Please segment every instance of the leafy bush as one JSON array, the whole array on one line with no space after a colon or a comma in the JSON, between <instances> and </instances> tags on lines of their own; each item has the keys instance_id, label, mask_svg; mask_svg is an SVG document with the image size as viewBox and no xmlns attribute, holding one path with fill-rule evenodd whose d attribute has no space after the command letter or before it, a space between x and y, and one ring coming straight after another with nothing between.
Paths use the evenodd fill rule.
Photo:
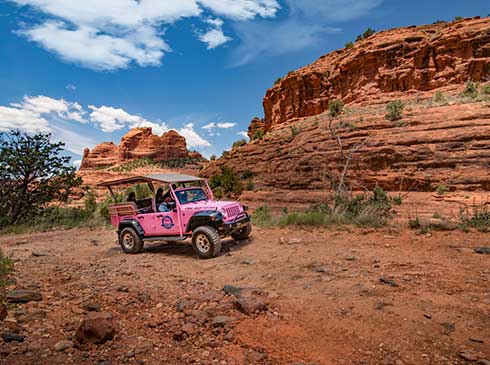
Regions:
<instances>
[{"instance_id":1,"label":"leafy bush","mask_svg":"<svg viewBox=\"0 0 490 365\"><path fill-rule=\"evenodd\" d=\"M85 203L84 201L85 210L89 211L90 212L95 212L97 208L97 204L96 197L92 189L90 188L88 188L85 195Z\"/></svg>"},{"instance_id":2,"label":"leafy bush","mask_svg":"<svg viewBox=\"0 0 490 365\"><path fill-rule=\"evenodd\" d=\"M252 181L248 181L245 186L245 190L251 191L254 190L254 183Z\"/></svg>"},{"instance_id":3,"label":"leafy bush","mask_svg":"<svg viewBox=\"0 0 490 365\"><path fill-rule=\"evenodd\" d=\"M368 28L363 34L363 38L366 39L370 37L375 34L376 31L374 29L370 28Z\"/></svg>"},{"instance_id":4,"label":"leafy bush","mask_svg":"<svg viewBox=\"0 0 490 365\"><path fill-rule=\"evenodd\" d=\"M240 194L243 190L243 184L239 178L231 168L225 166L222 169L220 174L213 175L209 180L209 184L212 189L217 189L218 193L224 195L224 196L232 194Z\"/></svg>"},{"instance_id":5,"label":"leafy bush","mask_svg":"<svg viewBox=\"0 0 490 365\"><path fill-rule=\"evenodd\" d=\"M436 193L441 196L445 194L445 193L450 190L449 189L448 187L442 184L439 184L436 188Z\"/></svg>"},{"instance_id":6,"label":"leafy bush","mask_svg":"<svg viewBox=\"0 0 490 365\"><path fill-rule=\"evenodd\" d=\"M6 286L7 282L7 277L13 269L13 263L11 259L5 255L1 249L0 250L0 287Z\"/></svg>"},{"instance_id":7,"label":"leafy bush","mask_svg":"<svg viewBox=\"0 0 490 365\"><path fill-rule=\"evenodd\" d=\"M294 125L290 127L291 132L291 136L293 140L300 132L300 130L296 125L295 127Z\"/></svg>"},{"instance_id":8,"label":"leafy bush","mask_svg":"<svg viewBox=\"0 0 490 365\"><path fill-rule=\"evenodd\" d=\"M475 98L478 96L478 87L473 81L469 80L466 84L462 94L463 97L466 97L474 99Z\"/></svg>"},{"instance_id":9,"label":"leafy bush","mask_svg":"<svg viewBox=\"0 0 490 365\"><path fill-rule=\"evenodd\" d=\"M490 95L490 84L484 84L486 85L482 85L481 89L481 93L484 95Z\"/></svg>"},{"instance_id":10,"label":"leafy bush","mask_svg":"<svg viewBox=\"0 0 490 365\"><path fill-rule=\"evenodd\" d=\"M402 116L405 105L404 104L401 100L396 100L389 103L388 102L387 109L387 113L385 117L387 119L394 122L400 120Z\"/></svg>"},{"instance_id":11,"label":"leafy bush","mask_svg":"<svg viewBox=\"0 0 490 365\"><path fill-rule=\"evenodd\" d=\"M280 84L279 83L283 80L281 79L283 78L279 77L274 81L274 85Z\"/></svg>"},{"instance_id":12,"label":"leafy bush","mask_svg":"<svg viewBox=\"0 0 490 365\"><path fill-rule=\"evenodd\" d=\"M250 170L244 170L241 175L242 179L249 179L253 177L253 172Z\"/></svg>"},{"instance_id":13,"label":"leafy bush","mask_svg":"<svg viewBox=\"0 0 490 365\"><path fill-rule=\"evenodd\" d=\"M482 232L490 232L490 210L487 204L481 204L476 206L475 206L471 212L466 208L461 208L459 213L461 226L464 230L468 230L468 228L474 228Z\"/></svg>"},{"instance_id":14,"label":"leafy bush","mask_svg":"<svg viewBox=\"0 0 490 365\"><path fill-rule=\"evenodd\" d=\"M276 225L281 227L292 226L320 226L343 225L352 224L363 227L380 227L386 224L390 216L391 204L391 200L388 196L381 188L377 187L373 191L370 197L363 196L347 197L336 196L332 207L325 203L315 204L305 211L289 212L286 209L280 217L275 218L271 215L268 206L263 206L257 209L253 215L255 224L260 225Z\"/></svg>"},{"instance_id":15,"label":"leafy bush","mask_svg":"<svg viewBox=\"0 0 490 365\"><path fill-rule=\"evenodd\" d=\"M252 140L262 140L264 136L264 131L262 129L258 129L253 133L252 138Z\"/></svg>"},{"instance_id":16,"label":"leafy bush","mask_svg":"<svg viewBox=\"0 0 490 365\"><path fill-rule=\"evenodd\" d=\"M232 149L235 149L246 145L247 143L248 142L244 139L240 139L242 140L235 141L232 146Z\"/></svg>"},{"instance_id":17,"label":"leafy bush","mask_svg":"<svg viewBox=\"0 0 490 365\"><path fill-rule=\"evenodd\" d=\"M436 92L433 97L433 101L436 103L443 103L447 100L446 99L444 95L441 91L436 91Z\"/></svg>"},{"instance_id":18,"label":"leafy bush","mask_svg":"<svg viewBox=\"0 0 490 365\"><path fill-rule=\"evenodd\" d=\"M332 99L334 100L330 100L328 104L328 108L330 116L334 118L338 116L343 112L344 108L344 103L342 100L338 99Z\"/></svg>"},{"instance_id":19,"label":"leafy bush","mask_svg":"<svg viewBox=\"0 0 490 365\"><path fill-rule=\"evenodd\" d=\"M213 154L213 155L210 156L210 160L213 161L217 159L217 156Z\"/></svg>"},{"instance_id":20,"label":"leafy bush","mask_svg":"<svg viewBox=\"0 0 490 365\"><path fill-rule=\"evenodd\" d=\"M350 49L354 47L354 43L352 41L348 41L350 42L345 43L344 47L347 49Z\"/></svg>"}]
</instances>

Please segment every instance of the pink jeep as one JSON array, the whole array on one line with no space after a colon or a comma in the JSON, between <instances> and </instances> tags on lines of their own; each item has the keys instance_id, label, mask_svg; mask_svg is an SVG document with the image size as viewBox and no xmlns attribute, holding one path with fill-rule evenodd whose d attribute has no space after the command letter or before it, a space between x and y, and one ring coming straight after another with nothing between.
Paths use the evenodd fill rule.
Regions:
<instances>
[{"instance_id":1,"label":"pink jeep","mask_svg":"<svg viewBox=\"0 0 490 365\"><path fill-rule=\"evenodd\" d=\"M113 191L113 187L119 186L126 187L137 184L147 183L152 195L151 198L137 201L134 193L129 194L128 201L114 204L109 206L111 223L117 230L120 244L124 252L133 254L141 251L145 241L183 241L191 237L193 248L200 258L213 258L221 252L221 238L230 236L237 240L242 240L248 238L251 232L250 216L246 212L247 208L236 202L226 201L215 201L211 189L205 180L194 176L179 174L155 174L102 182L99 186L107 187L116 202L116 196Z\"/></svg>"}]
</instances>

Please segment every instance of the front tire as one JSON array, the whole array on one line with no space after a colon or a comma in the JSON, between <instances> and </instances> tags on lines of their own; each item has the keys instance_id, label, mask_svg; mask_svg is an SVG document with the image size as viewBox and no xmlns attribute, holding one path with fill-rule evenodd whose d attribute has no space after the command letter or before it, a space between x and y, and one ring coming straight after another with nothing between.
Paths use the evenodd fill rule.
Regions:
<instances>
[{"instance_id":1,"label":"front tire","mask_svg":"<svg viewBox=\"0 0 490 365\"><path fill-rule=\"evenodd\" d=\"M212 258L218 255L221 251L221 247L222 243L218 233L213 227L207 226L203 226L195 229L192 236L192 245L194 250L198 256L202 259L207 259Z\"/></svg>"},{"instance_id":2,"label":"front tire","mask_svg":"<svg viewBox=\"0 0 490 365\"><path fill-rule=\"evenodd\" d=\"M252 231L252 227L250 223L247 223L247 225L239 230L231 234L231 237L236 240L238 241L247 239L250 235Z\"/></svg>"},{"instance_id":3,"label":"front tire","mask_svg":"<svg viewBox=\"0 0 490 365\"><path fill-rule=\"evenodd\" d=\"M119 243L124 252L128 254L135 254L141 252L143 248L144 244L142 239L133 228L127 227L122 229L119 235Z\"/></svg>"}]
</instances>

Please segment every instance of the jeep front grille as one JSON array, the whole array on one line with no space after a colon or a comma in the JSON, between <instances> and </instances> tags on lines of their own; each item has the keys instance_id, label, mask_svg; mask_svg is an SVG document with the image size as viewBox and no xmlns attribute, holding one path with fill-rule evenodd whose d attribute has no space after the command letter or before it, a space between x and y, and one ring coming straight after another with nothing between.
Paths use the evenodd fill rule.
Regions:
<instances>
[{"instance_id":1,"label":"jeep front grille","mask_svg":"<svg viewBox=\"0 0 490 365\"><path fill-rule=\"evenodd\" d=\"M234 205L234 206L226 208L225 208L227 216L229 217L233 217L237 215L241 212L240 207L238 205Z\"/></svg>"}]
</instances>

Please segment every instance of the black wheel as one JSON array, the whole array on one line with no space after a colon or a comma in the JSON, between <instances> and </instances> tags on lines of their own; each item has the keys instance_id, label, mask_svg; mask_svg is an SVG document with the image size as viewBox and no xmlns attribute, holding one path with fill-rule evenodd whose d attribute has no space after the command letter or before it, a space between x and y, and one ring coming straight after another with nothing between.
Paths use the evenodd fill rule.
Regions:
<instances>
[{"instance_id":1,"label":"black wheel","mask_svg":"<svg viewBox=\"0 0 490 365\"><path fill-rule=\"evenodd\" d=\"M208 259L217 256L221 251L221 240L217 231L213 227L207 226L202 226L195 229L192 236L192 244L194 250L200 258L204 259Z\"/></svg>"},{"instance_id":2,"label":"black wheel","mask_svg":"<svg viewBox=\"0 0 490 365\"><path fill-rule=\"evenodd\" d=\"M135 254L140 252L143 248L144 244L142 239L133 228L127 227L122 229L119 235L119 243L125 253L131 254Z\"/></svg>"},{"instance_id":3,"label":"black wheel","mask_svg":"<svg viewBox=\"0 0 490 365\"><path fill-rule=\"evenodd\" d=\"M250 235L252 231L252 227L250 223L246 223L248 224L242 228L238 231L235 232L231 234L232 238L236 240L243 240L247 239Z\"/></svg>"}]
</instances>

